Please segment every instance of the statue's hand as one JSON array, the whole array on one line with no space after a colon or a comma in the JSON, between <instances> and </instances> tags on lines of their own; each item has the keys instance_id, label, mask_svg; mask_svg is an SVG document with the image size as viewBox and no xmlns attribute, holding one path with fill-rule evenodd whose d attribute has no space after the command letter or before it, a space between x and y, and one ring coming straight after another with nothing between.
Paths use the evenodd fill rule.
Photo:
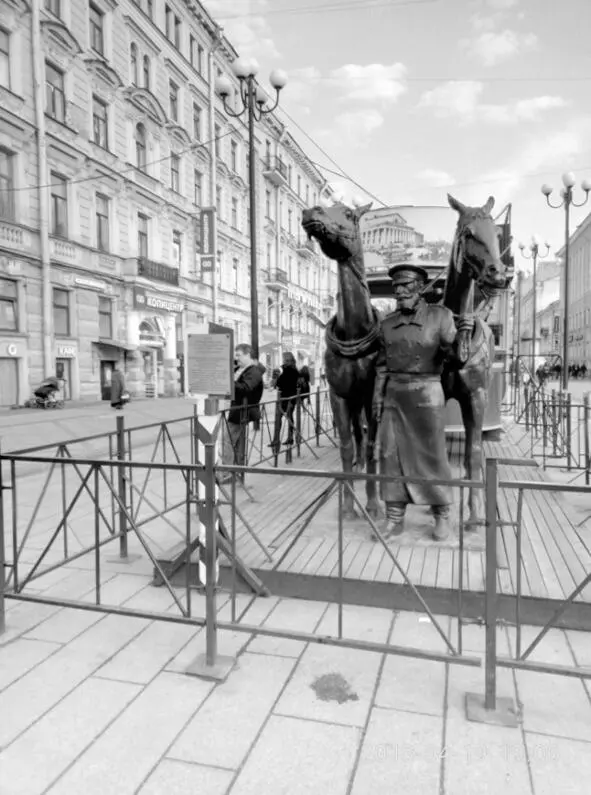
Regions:
<instances>
[{"instance_id":1,"label":"statue's hand","mask_svg":"<svg viewBox=\"0 0 591 795\"><path fill-rule=\"evenodd\" d=\"M459 333L464 332L472 333L475 323L475 315L466 313L462 315L458 318L457 325L457 329Z\"/></svg>"}]
</instances>

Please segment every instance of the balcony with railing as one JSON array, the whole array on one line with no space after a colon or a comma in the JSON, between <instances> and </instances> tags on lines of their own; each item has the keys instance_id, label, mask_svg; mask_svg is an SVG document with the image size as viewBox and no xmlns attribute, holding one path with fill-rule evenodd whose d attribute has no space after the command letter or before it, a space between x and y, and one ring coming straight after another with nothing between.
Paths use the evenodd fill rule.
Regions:
<instances>
[{"instance_id":1,"label":"balcony with railing","mask_svg":"<svg viewBox=\"0 0 591 795\"><path fill-rule=\"evenodd\" d=\"M288 171L287 166L281 158L272 156L267 158L263 167L263 176L269 180L273 184L280 187L288 185Z\"/></svg>"},{"instance_id":2,"label":"balcony with railing","mask_svg":"<svg viewBox=\"0 0 591 795\"><path fill-rule=\"evenodd\" d=\"M179 269L162 263L153 261L144 257L140 257L136 260L137 264L136 275L150 280L159 282L170 285L179 286Z\"/></svg>"},{"instance_id":3,"label":"balcony with railing","mask_svg":"<svg viewBox=\"0 0 591 795\"><path fill-rule=\"evenodd\" d=\"M268 287L274 289L279 289L286 288L288 284L288 273L284 270L275 268L267 271L265 275L265 282Z\"/></svg>"}]
</instances>

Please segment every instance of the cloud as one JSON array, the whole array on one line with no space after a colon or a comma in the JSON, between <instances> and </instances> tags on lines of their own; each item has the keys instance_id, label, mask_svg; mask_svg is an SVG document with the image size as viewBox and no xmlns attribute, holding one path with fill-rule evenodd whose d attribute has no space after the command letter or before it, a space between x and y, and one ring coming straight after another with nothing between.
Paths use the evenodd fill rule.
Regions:
<instances>
[{"instance_id":1,"label":"cloud","mask_svg":"<svg viewBox=\"0 0 591 795\"><path fill-rule=\"evenodd\" d=\"M518 100L502 104L493 104L480 102L485 85L478 81L450 81L423 93L417 107L431 109L438 118L458 117L464 124L480 122L507 125L523 122L535 122L543 112L562 107L568 104L562 97L546 95Z\"/></svg>"},{"instance_id":2,"label":"cloud","mask_svg":"<svg viewBox=\"0 0 591 795\"><path fill-rule=\"evenodd\" d=\"M254 57L258 59L275 58L282 57L273 38L272 28L263 15L269 8L268 0L233 0L230 14L228 0L206 0L205 4L209 13L223 26L224 34L241 56Z\"/></svg>"},{"instance_id":3,"label":"cloud","mask_svg":"<svg viewBox=\"0 0 591 795\"><path fill-rule=\"evenodd\" d=\"M455 179L447 172L440 170L427 168L421 171L417 175L418 178L426 182L429 186L438 188L451 186L451 185L455 184Z\"/></svg>"},{"instance_id":4,"label":"cloud","mask_svg":"<svg viewBox=\"0 0 591 795\"><path fill-rule=\"evenodd\" d=\"M485 4L489 7L494 10L498 10L503 11L514 7L518 5L519 0L485 0Z\"/></svg>"},{"instance_id":5,"label":"cloud","mask_svg":"<svg viewBox=\"0 0 591 795\"><path fill-rule=\"evenodd\" d=\"M492 66L510 58L517 53L533 49L537 44L538 40L536 35L532 33L519 33L513 30L507 29L499 32L492 30L486 30L474 39L463 39L461 45L467 52L482 61L485 66Z\"/></svg>"},{"instance_id":6,"label":"cloud","mask_svg":"<svg viewBox=\"0 0 591 795\"><path fill-rule=\"evenodd\" d=\"M406 75L406 67L399 62L391 65L371 64L364 66L353 64L347 64L331 71L327 82L342 94L342 101L376 102L394 103L406 90L404 79Z\"/></svg>"},{"instance_id":7,"label":"cloud","mask_svg":"<svg viewBox=\"0 0 591 795\"><path fill-rule=\"evenodd\" d=\"M374 109L367 109L363 110L351 111L337 115L329 129L320 130L318 136L351 148L364 148L370 144L371 135L383 125L384 117L380 112Z\"/></svg>"}]
</instances>

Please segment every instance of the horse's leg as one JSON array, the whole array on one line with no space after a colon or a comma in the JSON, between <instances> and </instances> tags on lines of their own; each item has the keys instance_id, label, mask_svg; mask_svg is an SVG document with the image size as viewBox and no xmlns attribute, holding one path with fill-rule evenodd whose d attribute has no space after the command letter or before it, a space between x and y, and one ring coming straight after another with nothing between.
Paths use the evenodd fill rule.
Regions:
<instances>
[{"instance_id":1,"label":"horse's leg","mask_svg":"<svg viewBox=\"0 0 591 795\"><path fill-rule=\"evenodd\" d=\"M368 475L375 475L377 471L377 463L375 459L375 447L377 432L377 423L373 415L372 404L373 395L368 395L365 401L365 412L367 427L366 458L366 470ZM381 515L380 504L377 495L377 482L374 480L366 480L366 493L367 499L366 510L370 517L377 518Z\"/></svg>"},{"instance_id":2,"label":"horse's leg","mask_svg":"<svg viewBox=\"0 0 591 795\"><path fill-rule=\"evenodd\" d=\"M469 390L466 385L462 384L461 394L458 395L465 431L465 452L464 456L465 476L467 480L483 480L483 463L482 430L487 397L484 388ZM484 504L483 493L481 489L469 489L468 505L469 511L468 526L484 521Z\"/></svg>"},{"instance_id":3,"label":"horse's leg","mask_svg":"<svg viewBox=\"0 0 591 795\"><path fill-rule=\"evenodd\" d=\"M352 420L350 408L346 400L335 394L331 389L330 394L330 398L334 422L336 426L339 439L343 473L352 473L353 469L354 449L354 444L352 430ZM355 518L357 515L354 509L354 501L351 492L345 488L343 496L343 518L348 519Z\"/></svg>"}]
</instances>

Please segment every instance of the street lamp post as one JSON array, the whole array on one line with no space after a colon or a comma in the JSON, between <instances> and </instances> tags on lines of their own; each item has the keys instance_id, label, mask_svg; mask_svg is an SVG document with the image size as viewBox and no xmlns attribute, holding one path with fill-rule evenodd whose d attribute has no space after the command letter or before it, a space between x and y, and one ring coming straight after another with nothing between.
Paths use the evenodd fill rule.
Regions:
<instances>
[{"instance_id":1,"label":"street lamp post","mask_svg":"<svg viewBox=\"0 0 591 795\"><path fill-rule=\"evenodd\" d=\"M533 264L532 281L532 339L533 369L535 372L536 341L537 339L537 266L538 259L542 259L548 256L550 248L549 244L545 242L546 252L543 254L540 253L540 245L537 236L533 235L531 244L528 247L530 253L526 254L526 246L522 243L519 244L519 248L524 259L531 259Z\"/></svg>"},{"instance_id":2,"label":"street lamp post","mask_svg":"<svg viewBox=\"0 0 591 795\"><path fill-rule=\"evenodd\" d=\"M258 283L257 264L256 197L255 140L254 123L278 107L280 90L287 84L287 75L281 70L274 70L270 76L270 82L276 93L276 98L272 107L266 107L267 96L263 89L256 84L255 78L258 71L258 63L253 59L237 58L233 64L233 70L240 83L241 108L237 111L230 108L226 100L232 91L231 81L225 75L216 80L216 87L222 99L225 112L233 118L238 118L246 113L248 121L250 226L251 269L250 276L251 318L251 342L254 358L258 360L259 350Z\"/></svg>"},{"instance_id":3,"label":"street lamp post","mask_svg":"<svg viewBox=\"0 0 591 795\"><path fill-rule=\"evenodd\" d=\"M575 202L573 198L573 189L577 180L572 172L567 172L561 176L564 187L561 192L562 200L559 204L552 204L550 197L553 188L547 184L542 185L541 190L549 206L555 209L565 208L565 243L564 266L564 299L563 322L562 388L565 392L568 388L568 375L569 363L568 340L569 321L568 317L569 303L569 253L570 231L570 206L581 207L586 203L591 189L591 180L582 180L581 187L585 193L585 199L579 203Z\"/></svg>"}]
</instances>

